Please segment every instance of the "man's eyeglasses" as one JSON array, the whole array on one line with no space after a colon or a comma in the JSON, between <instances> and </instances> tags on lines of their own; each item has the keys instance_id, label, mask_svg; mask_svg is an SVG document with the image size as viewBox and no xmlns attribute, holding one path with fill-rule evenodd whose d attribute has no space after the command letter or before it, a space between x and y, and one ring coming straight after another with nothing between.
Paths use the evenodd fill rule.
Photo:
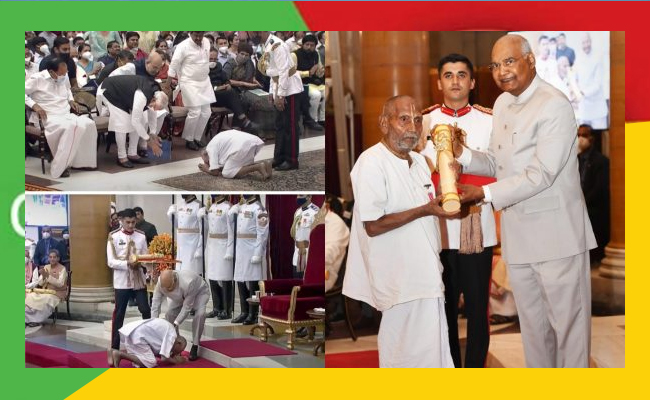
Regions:
<instances>
[{"instance_id":1,"label":"man's eyeglasses","mask_svg":"<svg viewBox=\"0 0 650 400\"><path fill-rule=\"evenodd\" d=\"M492 72L493 72L499 69L502 65L505 67L509 67L513 66L516 62L525 56L525 54L517 58L511 57L505 59L500 63L496 63L494 62L488 65L488 69Z\"/></svg>"}]
</instances>

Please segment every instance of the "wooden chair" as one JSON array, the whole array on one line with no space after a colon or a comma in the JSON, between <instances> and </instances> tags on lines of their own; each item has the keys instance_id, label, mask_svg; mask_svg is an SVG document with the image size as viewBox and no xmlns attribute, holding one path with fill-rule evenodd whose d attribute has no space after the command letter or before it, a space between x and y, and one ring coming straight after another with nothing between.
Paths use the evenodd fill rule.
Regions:
<instances>
[{"instance_id":1,"label":"wooden chair","mask_svg":"<svg viewBox=\"0 0 650 400\"><path fill-rule=\"evenodd\" d=\"M67 302L66 303L67 311L67 315L68 319L71 319L70 310L70 305L69 307L70 302L71 284L72 271L68 271L68 273L66 285L67 289L66 290L66 297L63 301ZM51 316L52 320L53 327L56 323L58 315L58 305L57 305L54 310Z\"/></svg>"},{"instance_id":2,"label":"wooden chair","mask_svg":"<svg viewBox=\"0 0 650 400\"><path fill-rule=\"evenodd\" d=\"M35 126L27 122L28 118L27 116L29 109L26 105L26 118L25 131L26 143L33 143L38 141L39 145L39 156L41 160L42 172L45 175L45 161L46 157L51 160L51 156L48 157L49 151L47 144L44 127L40 117L38 121L39 126Z\"/></svg>"}]
</instances>

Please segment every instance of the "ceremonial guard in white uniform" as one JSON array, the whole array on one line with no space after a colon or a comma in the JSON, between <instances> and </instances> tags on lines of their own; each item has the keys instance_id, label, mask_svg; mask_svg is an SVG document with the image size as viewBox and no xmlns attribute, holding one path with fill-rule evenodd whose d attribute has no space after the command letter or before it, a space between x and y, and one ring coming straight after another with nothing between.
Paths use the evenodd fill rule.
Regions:
<instances>
[{"instance_id":1,"label":"ceremonial guard in white uniform","mask_svg":"<svg viewBox=\"0 0 650 400\"><path fill-rule=\"evenodd\" d=\"M236 247L234 279L237 283L240 301L241 313L232 323L254 324L257 320L258 306L252 306L250 310L247 300L255 291L259 290L259 281L267 278L266 270L267 266L266 253L269 229L268 214L257 195L244 195L244 202L232 207L230 211L231 216L237 215L236 228Z\"/></svg>"},{"instance_id":2,"label":"ceremonial guard in white uniform","mask_svg":"<svg viewBox=\"0 0 650 400\"><path fill-rule=\"evenodd\" d=\"M311 202L311 195L297 195L297 203L300 207L295 211L293 223L291 229L291 235L295 242L295 248L292 261L294 268L294 277L301 277L304 273L307 261L310 235L312 226L316 215L321 209Z\"/></svg>"},{"instance_id":3,"label":"ceremonial guard in white uniform","mask_svg":"<svg viewBox=\"0 0 650 400\"><path fill-rule=\"evenodd\" d=\"M203 272L202 236L198 212L202 205L197 199L195 195L182 195L184 202L178 205L174 204L169 207L167 214L170 219L172 215L176 215L177 233L178 258L182 263L176 267L176 271L186 270L188 269L201 276Z\"/></svg>"},{"instance_id":4,"label":"ceremonial guard in white uniform","mask_svg":"<svg viewBox=\"0 0 650 400\"><path fill-rule=\"evenodd\" d=\"M206 276L209 281L213 303L213 311L205 316L209 318L216 317L221 320L232 318L234 288L233 281L234 221L228 215L231 205L226 196L222 195L213 196L212 203L206 212L205 208L199 209L199 216L207 219L209 232L206 247Z\"/></svg>"},{"instance_id":5,"label":"ceremonial guard in white uniform","mask_svg":"<svg viewBox=\"0 0 650 400\"><path fill-rule=\"evenodd\" d=\"M186 147L197 151L207 123L211 114L211 104L216 102L214 91L209 76L209 63L210 43L208 39L203 37L204 32L190 32L190 37L176 46L169 68L169 75L172 79L172 86L177 81L181 92L184 106L188 108L188 112L183 131L183 137L186 141Z\"/></svg>"},{"instance_id":6,"label":"ceremonial guard in white uniform","mask_svg":"<svg viewBox=\"0 0 650 400\"><path fill-rule=\"evenodd\" d=\"M112 324L112 348L119 350L120 342L119 330L123 325L125 315L129 299L134 295L140 312L143 319L152 318L146 288L146 280L144 270L141 264L130 261L130 256L135 255L148 254L145 234L135 228L135 212L131 209L123 210L123 227L112 232L108 235L107 250L107 257L108 265L113 271L113 283L115 291L115 307Z\"/></svg>"}]
</instances>

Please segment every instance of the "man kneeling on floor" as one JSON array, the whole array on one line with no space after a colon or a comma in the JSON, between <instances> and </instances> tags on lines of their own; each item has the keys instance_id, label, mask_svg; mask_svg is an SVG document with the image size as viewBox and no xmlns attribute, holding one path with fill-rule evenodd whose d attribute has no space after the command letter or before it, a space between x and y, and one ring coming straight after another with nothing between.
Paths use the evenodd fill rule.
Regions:
<instances>
[{"instance_id":1,"label":"man kneeling on floor","mask_svg":"<svg viewBox=\"0 0 650 400\"><path fill-rule=\"evenodd\" d=\"M236 178L240 178L257 171L261 174L263 180L269 179L272 174L271 164L267 161L254 162L255 156L263 146L264 142L258 137L238 130L228 130L219 133L210 141L206 148L201 154L204 163L198 165L199 169L204 172L214 176L222 176L229 179Z\"/></svg>"},{"instance_id":2,"label":"man kneeling on floor","mask_svg":"<svg viewBox=\"0 0 650 400\"><path fill-rule=\"evenodd\" d=\"M131 361L136 368L154 368L157 364L156 354L161 357L161 361L176 364L184 363L186 359L181 354L187 343L185 338L179 335L174 326L165 319L153 319L141 320L130 322L119 329L120 341L124 346L124 351L108 348L107 359L109 367L119 368L120 360L125 359Z\"/></svg>"}]
</instances>

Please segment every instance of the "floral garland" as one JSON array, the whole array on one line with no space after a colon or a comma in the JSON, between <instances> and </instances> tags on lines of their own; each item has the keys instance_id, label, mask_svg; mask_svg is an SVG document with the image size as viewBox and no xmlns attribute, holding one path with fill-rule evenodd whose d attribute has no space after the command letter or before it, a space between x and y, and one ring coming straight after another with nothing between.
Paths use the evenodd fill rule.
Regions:
<instances>
[{"instance_id":1,"label":"floral garland","mask_svg":"<svg viewBox=\"0 0 650 400\"><path fill-rule=\"evenodd\" d=\"M150 254L162 255L166 259L172 260L172 248L173 244L171 236L167 233L163 233L155 236L152 240L149 246L148 250ZM175 263L171 262L169 263L159 262L154 265L150 275L154 284L156 283L161 272L165 270L174 269Z\"/></svg>"}]
</instances>

